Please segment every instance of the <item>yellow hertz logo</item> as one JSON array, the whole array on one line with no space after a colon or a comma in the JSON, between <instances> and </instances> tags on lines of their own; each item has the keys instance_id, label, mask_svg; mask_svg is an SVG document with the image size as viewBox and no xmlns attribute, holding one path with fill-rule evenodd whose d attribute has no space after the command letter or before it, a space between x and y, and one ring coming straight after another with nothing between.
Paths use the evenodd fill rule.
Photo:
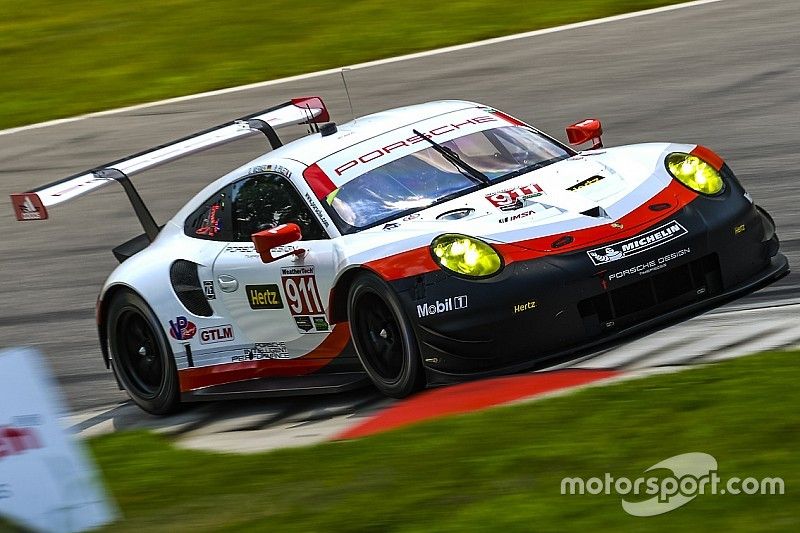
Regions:
<instances>
[{"instance_id":1,"label":"yellow hertz logo","mask_svg":"<svg viewBox=\"0 0 800 533\"><path fill-rule=\"evenodd\" d=\"M738 235L742 233L746 230L746 228L745 224L742 224L735 227L734 232L735 235Z\"/></svg>"},{"instance_id":2,"label":"yellow hertz logo","mask_svg":"<svg viewBox=\"0 0 800 533\"><path fill-rule=\"evenodd\" d=\"M531 300L531 301L521 304L514 306L514 312L515 314L527 311L533 309L537 306L537 302L535 300Z\"/></svg>"},{"instance_id":3,"label":"yellow hertz logo","mask_svg":"<svg viewBox=\"0 0 800 533\"><path fill-rule=\"evenodd\" d=\"M270 284L266 285L246 285L246 292L249 304L252 309L282 309L284 306L281 297L279 289L277 284Z\"/></svg>"}]
</instances>

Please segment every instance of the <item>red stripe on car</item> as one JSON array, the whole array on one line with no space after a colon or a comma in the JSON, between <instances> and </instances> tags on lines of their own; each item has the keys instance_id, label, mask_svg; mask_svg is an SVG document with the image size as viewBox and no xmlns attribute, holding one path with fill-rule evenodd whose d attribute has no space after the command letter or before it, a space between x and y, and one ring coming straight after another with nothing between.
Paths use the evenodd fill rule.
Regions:
<instances>
[{"instance_id":1,"label":"red stripe on car","mask_svg":"<svg viewBox=\"0 0 800 533\"><path fill-rule=\"evenodd\" d=\"M316 163L304 169L303 176L306 181L318 199L322 200L337 188L336 186L320 167Z\"/></svg>"},{"instance_id":2,"label":"red stripe on car","mask_svg":"<svg viewBox=\"0 0 800 533\"><path fill-rule=\"evenodd\" d=\"M212 365L210 366L184 369L179 371L180 391L185 392L216 385L252 379L271 377L286 377L308 375L324 367L339 355L350 341L349 325L344 323L335 325L332 331L315 350L300 358L287 360L264 360Z\"/></svg>"},{"instance_id":3,"label":"red stripe on car","mask_svg":"<svg viewBox=\"0 0 800 533\"><path fill-rule=\"evenodd\" d=\"M493 244L503 257L506 264L574 251L604 242L611 242L633 236L653 225L671 216L677 211L698 197L698 194L672 179L668 186L638 207L615 222L594 227L549 235L511 243ZM365 263L367 267L373 270L386 280L395 280L436 271L440 267L433 261L428 245ZM648 206L657 204L669 204L672 208L654 212ZM570 244L554 248L552 244L568 236L572 238Z\"/></svg>"},{"instance_id":4,"label":"red stripe on car","mask_svg":"<svg viewBox=\"0 0 800 533\"><path fill-rule=\"evenodd\" d=\"M724 160L720 156L710 149L701 145L697 145L690 153L700 158L719 171L721 170L724 164Z\"/></svg>"},{"instance_id":5,"label":"red stripe on car","mask_svg":"<svg viewBox=\"0 0 800 533\"><path fill-rule=\"evenodd\" d=\"M523 126L527 126L527 124L501 111L495 110L491 113L497 116L514 125Z\"/></svg>"}]
</instances>

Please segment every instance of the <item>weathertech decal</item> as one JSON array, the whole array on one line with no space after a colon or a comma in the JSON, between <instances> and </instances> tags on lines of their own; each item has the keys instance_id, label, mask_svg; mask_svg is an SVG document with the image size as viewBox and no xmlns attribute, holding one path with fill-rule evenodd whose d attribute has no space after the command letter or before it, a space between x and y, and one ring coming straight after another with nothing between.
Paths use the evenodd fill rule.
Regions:
<instances>
[{"instance_id":1,"label":"weathertech decal","mask_svg":"<svg viewBox=\"0 0 800 533\"><path fill-rule=\"evenodd\" d=\"M667 263L691 253L691 248L685 248L648 262L612 274L608 276L608 280L620 279L632 274L645 275L661 269L667 267Z\"/></svg>"},{"instance_id":2,"label":"weathertech decal","mask_svg":"<svg viewBox=\"0 0 800 533\"><path fill-rule=\"evenodd\" d=\"M48 218L47 211L37 194L33 193L27 193L25 194L15 194L11 195L12 203L14 207L17 220L21 221L40 220L44 220Z\"/></svg>"},{"instance_id":3,"label":"weathertech decal","mask_svg":"<svg viewBox=\"0 0 800 533\"><path fill-rule=\"evenodd\" d=\"M601 265L629 257L654 248L689 233L682 225L675 221L670 222L629 239L599 248L587 251L589 257L595 265Z\"/></svg>"}]
</instances>

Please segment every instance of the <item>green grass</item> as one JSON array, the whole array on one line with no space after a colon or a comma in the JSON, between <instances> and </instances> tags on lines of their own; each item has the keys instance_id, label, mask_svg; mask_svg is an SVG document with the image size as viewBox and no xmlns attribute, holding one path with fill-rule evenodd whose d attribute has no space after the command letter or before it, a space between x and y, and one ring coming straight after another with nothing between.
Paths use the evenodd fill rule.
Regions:
<instances>
[{"instance_id":1,"label":"green grass","mask_svg":"<svg viewBox=\"0 0 800 533\"><path fill-rule=\"evenodd\" d=\"M327 0L248 2L237 0L140 0L132 3L113 0L0 0L0 128L270 79L465 42L674 3L679 0L592 0L507 2L502 0L451 0L447 2L408 0L400 4L383 0L339 1Z\"/></svg>"},{"instance_id":2,"label":"green grass","mask_svg":"<svg viewBox=\"0 0 800 533\"><path fill-rule=\"evenodd\" d=\"M109 485L127 520L110 528L116 531L505 531L562 531L566 529L629 531L669 530L796 531L800 528L800 464L798 460L800 351L758 355L710 367L583 390L571 395L430 422L365 439L255 455L225 455L175 449L160 437L145 433L118 434L93 440L92 447ZM787 494L770 496L700 496L682 508L648 519L625 515L616 496L561 496L560 483L563 476L641 476L648 467L666 458L688 452L705 452L717 457L720 477L783 477Z\"/></svg>"},{"instance_id":3,"label":"green grass","mask_svg":"<svg viewBox=\"0 0 800 533\"><path fill-rule=\"evenodd\" d=\"M5 533L29 533L29 530L23 528L17 525L7 521L0 517L0 532Z\"/></svg>"}]
</instances>

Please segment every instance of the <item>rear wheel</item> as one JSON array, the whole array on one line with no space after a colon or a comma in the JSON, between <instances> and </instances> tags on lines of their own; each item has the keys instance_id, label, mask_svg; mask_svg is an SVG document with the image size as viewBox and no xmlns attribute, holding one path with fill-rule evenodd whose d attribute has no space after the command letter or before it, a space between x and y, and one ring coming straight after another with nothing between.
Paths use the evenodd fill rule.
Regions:
<instances>
[{"instance_id":1,"label":"rear wheel","mask_svg":"<svg viewBox=\"0 0 800 533\"><path fill-rule=\"evenodd\" d=\"M112 364L117 377L133 401L144 410L153 414L163 415L175 411L180 406L179 387L177 372L172 351L155 315L143 299L132 292L124 291L115 295L110 303L107 322Z\"/></svg>"},{"instance_id":2,"label":"rear wheel","mask_svg":"<svg viewBox=\"0 0 800 533\"><path fill-rule=\"evenodd\" d=\"M353 342L358 356L365 370L377 388L389 397L403 398L425 387L425 378L416 337L412 327L392 289L383 280L372 274L365 273L356 278L351 288L348 299L348 314Z\"/></svg>"}]
</instances>

